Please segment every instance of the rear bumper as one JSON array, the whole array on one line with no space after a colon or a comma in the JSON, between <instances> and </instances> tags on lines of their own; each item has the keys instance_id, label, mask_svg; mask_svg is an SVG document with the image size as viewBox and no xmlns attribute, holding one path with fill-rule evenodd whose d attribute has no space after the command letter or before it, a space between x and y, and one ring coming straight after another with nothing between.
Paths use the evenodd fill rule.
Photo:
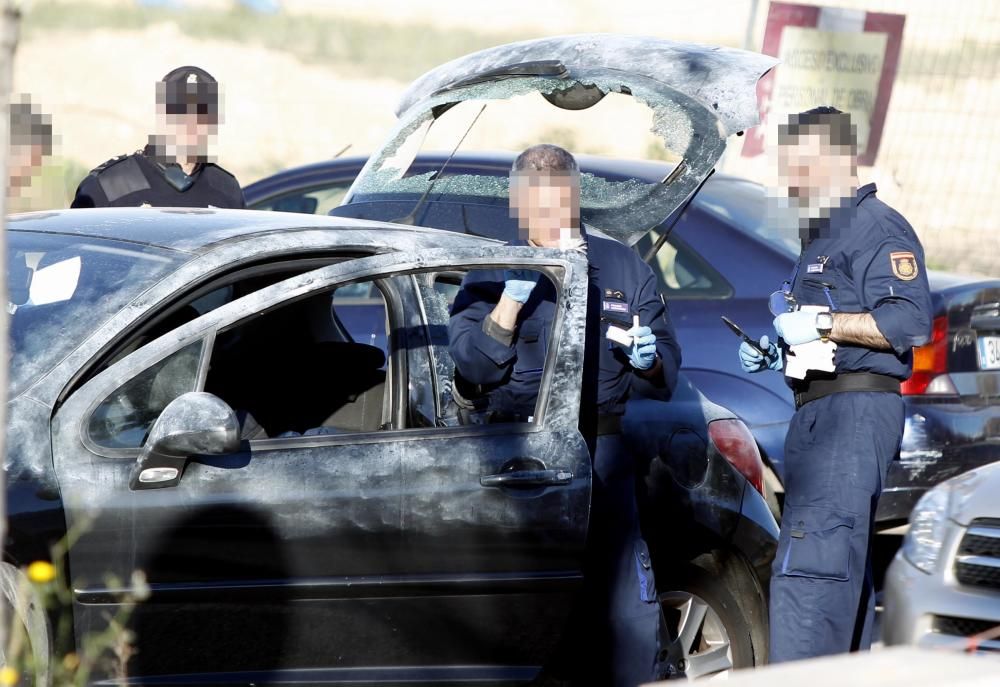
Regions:
<instances>
[{"instance_id":1,"label":"rear bumper","mask_svg":"<svg viewBox=\"0 0 1000 687\"><path fill-rule=\"evenodd\" d=\"M944 480L985 464L1000 461L1000 402L991 405L973 406L958 402L933 402L905 398L906 408L904 434L899 457L891 464L876 516L878 526L882 529L904 523L916 502L926 490Z\"/></svg>"}]
</instances>

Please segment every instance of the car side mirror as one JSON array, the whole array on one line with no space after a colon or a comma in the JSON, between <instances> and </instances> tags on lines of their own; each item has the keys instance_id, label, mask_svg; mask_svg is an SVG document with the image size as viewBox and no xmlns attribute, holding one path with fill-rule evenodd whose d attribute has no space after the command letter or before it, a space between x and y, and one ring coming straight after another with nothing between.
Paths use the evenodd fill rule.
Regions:
<instances>
[{"instance_id":1,"label":"car side mirror","mask_svg":"<svg viewBox=\"0 0 1000 687\"><path fill-rule=\"evenodd\" d=\"M214 395L203 392L189 392L178 397L167 405L153 425L148 438L131 472L129 486L133 490L169 487L178 484L191 455L222 455L237 452L240 447L240 427L234 411L223 401Z\"/></svg>"}]
</instances>

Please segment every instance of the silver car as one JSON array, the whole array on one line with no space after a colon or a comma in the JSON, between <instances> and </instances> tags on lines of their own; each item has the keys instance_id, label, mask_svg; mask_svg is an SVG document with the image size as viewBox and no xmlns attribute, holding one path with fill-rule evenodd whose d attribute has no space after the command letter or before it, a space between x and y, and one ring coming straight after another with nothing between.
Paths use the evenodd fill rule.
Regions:
<instances>
[{"instance_id":1,"label":"silver car","mask_svg":"<svg viewBox=\"0 0 1000 687\"><path fill-rule=\"evenodd\" d=\"M994 463L950 479L927 492L918 502L911 515L909 531L886 576L883 627L883 637L886 644L911 644L1000 653L1000 497L1000 463Z\"/></svg>"}]
</instances>

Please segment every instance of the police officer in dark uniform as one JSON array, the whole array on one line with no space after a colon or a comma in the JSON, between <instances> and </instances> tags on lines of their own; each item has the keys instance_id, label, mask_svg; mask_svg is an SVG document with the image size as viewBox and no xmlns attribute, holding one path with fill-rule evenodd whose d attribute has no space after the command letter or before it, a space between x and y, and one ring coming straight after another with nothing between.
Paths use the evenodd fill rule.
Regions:
<instances>
[{"instance_id":1,"label":"police officer in dark uniform","mask_svg":"<svg viewBox=\"0 0 1000 687\"><path fill-rule=\"evenodd\" d=\"M673 391L681 356L665 304L657 293L654 272L629 248L615 240L583 230L579 222L579 170L572 155L558 146L540 145L527 149L516 159L512 168L510 202L529 245L585 251L589 265L589 291L581 427L591 444L594 465L592 510L587 572L588 602L594 625L588 632L593 649L610 653L601 664L606 673L591 672L588 683L632 686L653 679L658 645L659 610L649 553L639 528L633 462L620 437L620 422L633 378L638 376ZM449 325L450 351L459 377L483 392L487 413L500 420L528 420L534 413L557 295L551 282L528 270L470 272L455 300ZM614 322L633 339L628 347L604 338ZM590 653L578 645L577 656Z\"/></svg>"},{"instance_id":2,"label":"police officer in dark uniform","mask_svg":"<svg viewBox=\"0 0 1000 687\"><path fill-rule=\"evenodd\" d=\"M793 205L798 211L803 250L790 278L771 300L780 347L763 337L761 342L770 355L764 357L744 343L740 348L741 363L747 372L783 368L797 347L828 339L836 344L832 372L808 371L802 380L786 377L793 390L797 410L790 423L785 446L785 506L771 584L770 627L770 661L777 662L870 648L874 607L871 554L874 517L887 470L900 445L905 417L899 384L912 374L912 348L930 340L932 309L921 244L905 218L877 198L874 183L857 188L855 135L848 115L827 106L793 116L779 131L779 171ZM826 306L821 313L802 306Z\"/></svg>"},{"instance_id":3,"label":"police officer in dark uniform","mask_svg":"<svg viewBox=\"0 0 1000 687\"><path fill-rule=\"evenodd\" d=\"M245 208L245 203L240 185L234 176L213 162L208 154L209 142L215 137L220 117L219 89L216 80L205 70L190 65L171 70L157 85L157 111L163 133L151 137L145 148L132 154L116 157L95 168L79 185L71 207L76 208L125 206Z\"/></svg>"}]
</instances>

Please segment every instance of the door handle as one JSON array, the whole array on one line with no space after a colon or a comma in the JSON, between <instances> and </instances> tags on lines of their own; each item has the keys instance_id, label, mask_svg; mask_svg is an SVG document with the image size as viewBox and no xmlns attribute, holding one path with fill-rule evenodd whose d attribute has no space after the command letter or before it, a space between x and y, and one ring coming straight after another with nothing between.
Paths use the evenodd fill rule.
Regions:
<instances>
[{"instance_id":1,"label":"door handle","mask_svg":"<svg viewBox=\"0 0 1000 687\"><path fill-rule=\"evenodd\" d=\"M514 470L481 477L480 482L483 487L528 488L532 487L565 485L571 483L574 474L570 471L563 470L544 469L540 470Z\"/></svg>"}]
</instances>

